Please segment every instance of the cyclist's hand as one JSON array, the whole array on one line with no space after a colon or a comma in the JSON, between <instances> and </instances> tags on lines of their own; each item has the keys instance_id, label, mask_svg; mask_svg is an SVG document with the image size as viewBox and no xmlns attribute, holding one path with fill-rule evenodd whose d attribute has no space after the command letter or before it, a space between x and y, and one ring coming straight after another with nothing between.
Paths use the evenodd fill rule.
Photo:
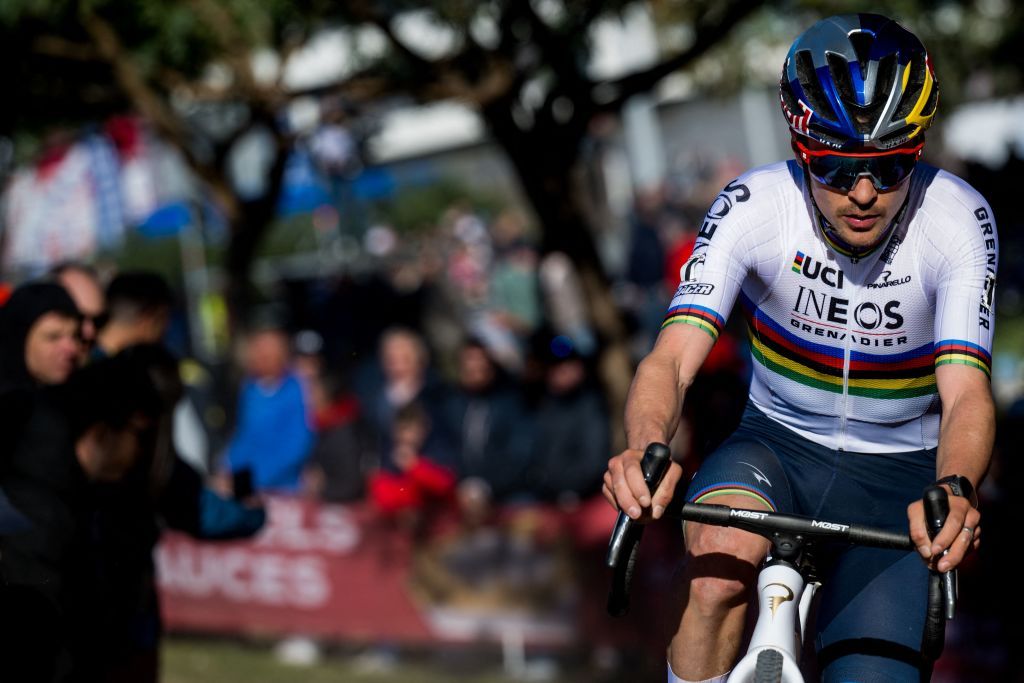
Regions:
<instances>
[{"instance_id":1,"label":"cyclist's hand","mask_svg":"<svg viewBox=\"0 0 1024 683\"><path fill-rule=\"evenodd\" d=\"M643 456L643 450L629 449L609 460L608 468L604 476L603 494L612 506L623 511L634 520L647 521L660 518L671 499L682 472L681 466L674 462L670 464L662 482L653 496L646 485L640 463Z\"/></svg>"},{"instance_id":2,"label":"cyclist's hand","mask_svg":"<svg viewBox=\"0 0 1024 683\"><path fill-rule=\"evenodd\" d=\"M967 498L949 495L949 513L943 527L934 539L929 539L926 526L923 500L918 500L909 506L907 512L910 525L910 534L920 554L928 563L931 568L944 572L955 568L970 550L977 549L980 543L980 512L972 506ZM949 549L948 555L943 556L942 551Z\"/></svg>"}]
</instances>

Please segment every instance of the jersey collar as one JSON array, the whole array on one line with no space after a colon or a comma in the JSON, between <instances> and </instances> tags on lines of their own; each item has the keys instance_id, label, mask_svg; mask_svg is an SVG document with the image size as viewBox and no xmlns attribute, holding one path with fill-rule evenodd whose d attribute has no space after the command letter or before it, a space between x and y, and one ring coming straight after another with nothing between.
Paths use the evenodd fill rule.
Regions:
<instances>
[{"instance_id":1,"label":"jersey collar","mask_svg":"<svg viewBox=\"0 0 1024 683\"><path fill-rule=\"evenodd\" d=\"M834 228L821 213L808 188L807 195L814 210L820 232L827 245L836 252L856 262L873 254L883 245L887 243L896 226L901 223L907 211L910 193L908 193L907 198L890 223L882 233L875 244L866 248L858 248L845 242Z\"/></svg>"}]
</instances>

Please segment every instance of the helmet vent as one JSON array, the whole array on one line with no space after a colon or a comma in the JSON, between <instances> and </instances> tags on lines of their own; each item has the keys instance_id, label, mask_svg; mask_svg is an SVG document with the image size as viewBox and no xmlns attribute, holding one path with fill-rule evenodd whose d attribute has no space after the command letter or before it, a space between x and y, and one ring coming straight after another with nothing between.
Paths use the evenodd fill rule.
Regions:
<instances>
[{"instance_id":1,"label":"helmet vent","mask_svg":"<svg viewBox=\"0 0 1024 683\"><path fill-rule=\"evenodd\" d=\"M834 148L839 149L843 147L848 141L847 139L839 136L824 126L811 122L808 128L818 140Z\"/></svg>"},{"instance_id":2,"label":"helmet vent","mask_svg":"<svg viewBox=\"0 0 1024 683\"><path fill-rule=\"evenodd\" d=\"M861 77L862 79L866 77L867 66L870 60L871 49L875 41L875 37L873 33L861 30L849 33L849 38L854 50L860 70Z\"/></svg>"},{"instance_id":3,"label":"helmet vent","mask_svg":"<svg viewBox=\"0 0 1024 683\"><path fill-rule=\"evenodd\" d=\"M791 113L799 115L801 108L798 100L792 91L784 76L780 84L780 92L786 108Z\"/></svg>"},{"instance_id":4,"label":"helmet vent","mask_svg":"<svg viewBox=\"0 0 1024 683\"><path fill-rule=\"evenodd\" d=\"M922 110L922 113L927 116L934 114L937 106L938 90L937 84L933 84L925 105Z\"/></svg>"},{"instance_id":5,"label":"helmet vent","mask_svg":"<svg viewBox=\"0 0 1024 683\"><path fill-rule=\"evenodd\" d=\"M821 89L810 52L806 50L801 50L794 55L797 76L808 104L817 115L822 118L837 121L838 117Z\"/></svg>"},{"instance_id":6,"label":"helmet vent","mask_svg":"<svg viewBox=\"0 0 1024 683\"><path fill-rule=\"evenodd\" d=\"M883 136L876 142L876 146L881 149L890 149L903 144L909 140L907 130L901 130L884 136Z\"/></svg>"},{"instance_id":7,"label":"helmet vent","mask_svg":"<svg viewBox=\"0 0 1024 683\"><path fill-rule=\"evenodd\" d=\"M893 118L898 120L903 119L910 114L920 97L925 79L925 70L927 68L923 59L914 59L910 65L910 72L907 84ZM932 94L937 92L937 88L932 88ZM926 105L924 113L927 114L928 108Z\"/></svg>"},{"instance_id":8,"label":"helmet vent","mask_svg":"<svg viewBox=\"0 0 1024 683\"><path fill-rule=\"evenodd\" d=\"M833 52L826 52L826 56L831 74L831 78L836 90L838 96L841 101L850 104L858 105L858 99L849 70L849 62L842 56Z\"/></svg>"}]
</instances>

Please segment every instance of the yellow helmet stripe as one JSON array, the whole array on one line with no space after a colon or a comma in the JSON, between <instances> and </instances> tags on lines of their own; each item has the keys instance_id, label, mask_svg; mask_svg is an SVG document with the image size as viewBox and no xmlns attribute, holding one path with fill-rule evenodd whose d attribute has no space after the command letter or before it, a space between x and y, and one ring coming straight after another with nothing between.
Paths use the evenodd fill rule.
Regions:
<instances>
[{"instance_id":1,"label":"yellow helmet stripe","mask_svg":"<svg viewBox=\"0 0 1024 683\"><path fill-rule=\"evenodd\" d=\"M935 112L933 111L926 115L922 115L922 111L928 100L934 86L934 81L930 69L925 68L924 80L919 97L913 108L906 118L907 124L920 126L922 128L927 128L930 124ZM908 71L904 72L904 82L906 82Z\"/></svg>"}]
</instances>

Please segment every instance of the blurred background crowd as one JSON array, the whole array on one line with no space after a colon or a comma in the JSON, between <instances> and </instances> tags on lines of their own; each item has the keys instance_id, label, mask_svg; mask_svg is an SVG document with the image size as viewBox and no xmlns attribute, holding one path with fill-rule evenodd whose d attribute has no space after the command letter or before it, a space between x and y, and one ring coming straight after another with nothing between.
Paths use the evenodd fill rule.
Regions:
<instances>
[{"instance_id":1,"label":"blurred background crowd","mask_svg":"<svg viewBox=\"0 0 1024 683\"><path fill-rule=\"evenodd\" d=\"M0 171L4 180L0 241L0 678L6 680L156 681L201 679L184 672L190 644L161 665L161 634L185 631L277 642L279 659L310 664L331 647L358 647L364 670L391 671L425 643L501 646L493 658L512 679L661 680L657 614L616 626L601 614L607 586L601 556L613 516L598 494L607 459L623 445L622 408L634 367L650 347L706 212L725 200L722 188L746 168L790 156L774 83L791 38L820 16L857 9L843 2L561 2L273 4L200 0L188 4L9 2L0 13L10 106L0 113ZM993 386L1001 412L996 459L984 487L986 542L963 573L963 605L936 680L1009 680L1022 669L1012 647L1016 606L1008 552L1024 404L1023 244L1015 202L1024 138L1020 58L1021 8L999 0L899 4L894 13L930 46L944 97L925 159L961 175L991 201L1002 239ZM350 514L364 540L380 535L376 571L394 570L435 635L410 638L386 625L335 631L328 621L307 629L232 624L182 609L180 548L263 548L288 543L289 503L311 515ZM745 402L749 363L743 326L733 319L690 393L673 449L689 471L735 426ZM682 553L675 532L652 538L648 575L637 578L656 611ZM484 613L544 613L533 634L478 626ZM284 609L256 553L237 572L259 577L266 603ZM238 608L245 600L227 591L210 613ZM361 596L340 594L336 608L356 612ZM478 629L451 636L470 614Z\"/></svg>"}]
</instances>

